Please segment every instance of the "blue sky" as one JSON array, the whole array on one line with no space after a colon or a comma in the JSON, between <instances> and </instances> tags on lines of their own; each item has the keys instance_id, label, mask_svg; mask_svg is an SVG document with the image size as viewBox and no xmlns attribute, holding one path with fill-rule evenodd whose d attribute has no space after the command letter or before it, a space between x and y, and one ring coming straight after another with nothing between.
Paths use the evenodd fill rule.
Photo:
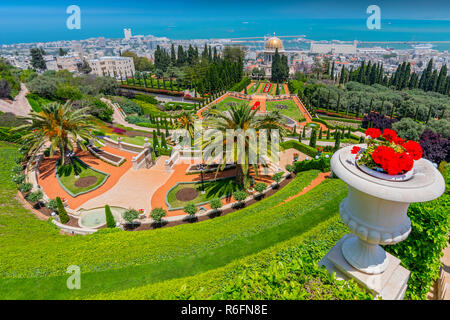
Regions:
<instances>
[{"instance_id":1,"label":"blue sky","mask_svg":"<svg viewBox=\"0 0 450 320\"><path fill-rule=\"evenodd\" d=\"M352 1L344 0L288 1L284 0L270 1L261 0L257 1L228 0L222 1L158 1L132 0L124 1L110 0L106 1L86 0L62 0L48 1L30 0L20 1L2 0L0 4L0 43L80 39L99 36L116 37L122 36L123 27L131 27L134 33L164 35L180 38L186 38L204 35L211 37L222 37L228 33L244 34L246 25L254 24L263 27L273 21L275 26L283 24L283 20L296 20L301 32L301 19L340 19L343 28L349 19L358 19L362 20L367 18L366 8L373 3L381 7L382 19L450 20L450 0L422 1L413 0L407 1L368 1L364 0ZM65 11L68 5L77 4L82 9L82 30L68 31L65 27L65 22L68 16ZM253 30L248 26L249 34ZM271 25L271 30L276 28Z\"/></svg>"}]
</instances>

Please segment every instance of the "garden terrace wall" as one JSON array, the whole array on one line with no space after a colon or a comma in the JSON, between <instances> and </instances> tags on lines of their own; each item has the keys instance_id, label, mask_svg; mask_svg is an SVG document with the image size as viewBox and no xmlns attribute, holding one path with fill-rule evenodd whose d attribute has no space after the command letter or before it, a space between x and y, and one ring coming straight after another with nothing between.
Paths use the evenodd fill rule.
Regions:
<instances>
[{"instance_id":1,"label":"garden terrace wall","mask_svg":"<svg viewBox=\"0 0 450 320\"><path fill-rule=\"evenodd\" d=\"M103 141L105 141L106 146L121 150L128 151L128 152L138 154L142 152L145 148L144 146L140 146L123 142L121 141L116 141L112 139L105 137L104 136Z\"/></svg>"},{"instance_id":2,"label":"garden terrace wall","mask_svg":"<svg viewBox=\"0 0 450 320\"><path fill-rule=\"evenodd\" d=\"M95 147L92 145L88 145L87 147L88 149L94 156L103 161L114 166L118 167L123 164L126 160L125 158L108 152L104 150L101 150L102 153L109 155L118 159L119 160L115 161L98 153L95 151ZM102 143L98 141L99 144L103 144Z\"/></svg>"}]
</instances>

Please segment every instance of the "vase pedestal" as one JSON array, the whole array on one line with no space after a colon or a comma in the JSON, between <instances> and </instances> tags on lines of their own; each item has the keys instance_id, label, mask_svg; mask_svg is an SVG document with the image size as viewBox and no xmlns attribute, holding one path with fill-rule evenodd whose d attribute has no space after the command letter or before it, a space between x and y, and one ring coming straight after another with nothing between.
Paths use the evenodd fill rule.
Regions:
<instances>
[{"instance_id":1,"label":"vase pedestal","mask_svg":"<svg viewBox=\"0 0 450 320\"><path fill-rule=\"evenodd\" d=\"M343 280L353 279L361 286L373 294L375 298L380 297L385 300L402 300L405 294L410 274L409 271L400 265L400 260L391 254L386 253L386 266L384 272L377 274L368 274L357 269L348 263L342 252L342 247L345 242L354 240L355 236L351 235L346 235L337 243L319 263L320 266L325 266L329 273L335 272L338 279Z\"/></svg>"}]
</instances>

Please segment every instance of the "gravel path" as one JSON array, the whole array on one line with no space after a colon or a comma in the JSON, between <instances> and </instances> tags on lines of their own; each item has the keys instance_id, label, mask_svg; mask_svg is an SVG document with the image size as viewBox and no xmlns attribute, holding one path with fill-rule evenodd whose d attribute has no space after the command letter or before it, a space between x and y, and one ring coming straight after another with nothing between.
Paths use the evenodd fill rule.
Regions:
<instances>
[{"instance_id":1,"label":"gravel path","mask_svg":"<svg viewBox=\"0 0 450 320\"><path fill-rule=\"evenodd\" d=\"M21 90L12 102L9 100L0 100L0 111L4 113L8 113L7 112L15 114L17 116L28 116L29 112L32 110L30 105L26 97L29 92L25 85L21 83Z\"/></svg>"}]
</instances>

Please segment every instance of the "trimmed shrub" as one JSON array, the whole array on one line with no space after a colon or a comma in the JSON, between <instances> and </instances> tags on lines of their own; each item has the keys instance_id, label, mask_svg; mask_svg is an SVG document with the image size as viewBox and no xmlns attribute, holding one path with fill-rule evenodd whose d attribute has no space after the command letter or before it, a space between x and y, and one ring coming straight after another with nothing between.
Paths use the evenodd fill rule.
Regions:
<instances>
[{"instance_id":1,"label":"trimmed shrub","mask_svg":"<svg viewBox=\"0 0 450 320\"><path fill-rule=\"evenodd\" d=\"M257 183L254 187L255 190L260 194L262 194L267 188L267 184L263 183Z\"/></svg>"},{"instance_id":2,"label":"trimmed shrub","mask_svg":"<svg viewBox=\"0 0 450 320\"><path fill-rule=\"evenodd\" d=\"M297 173L305 171L314 170L321 170L322 172L326 172L330 171L330 158L321 157L320 159L314 159L307 161L301 161L297 162L294 164L295 172Z\"/></svg>"},{"instance_id":3,"label":"trimmed shrub","mask_svg":"<svg viewBox=\"0 0 450 320\"><path fill-rule=\"evenodd\" d=\"M26 177L25 174L18 174L14 176L13 175L12 181L16 183L17 184L21 184L25 181Z\"/></svg>"},{"instance_id":4,"label":"trimmed shrub","mask_svg":"<svg viewBox=\"0 0 450 320\"><path fill-rule=\"evenodd\" d=\"M38 202L43 198L43 194L41 190L38 190L34 192L29 194L26 199L31 202L33 203L37 203Z\"/></svg>"},{"instance_id":5,"label":"trimmed shrub","mask_svg":"<svg viewBox=\"0 0 450 320\"><path fill-rule=\"evenodd\" d=\"M210 207L215 210L216 210L216 211L222 207L222 201L220 199L216 198L217 199L213 199L210 203Z\"/></svg>"},{"instance_id":6,"label":"trimmed shrub","mask_svg":"<svg viewBox=\"0 0 450 320\"><path fill-rule=\"evenodd\" d=\"M237 191L233 193L233 195L234 199L240 203L246 199L248 195L247 192L243 191L239 190L241 191Z\"/></svg>"},{"instance_id":7,"label":"trimmed shrub","mask_svg":"<svg viewBox=\"0 0 450 320\"><path fill-rule=\"evenodd\" d=\"M166 216L167 214L166 210L165 210L161 208L156 208L151 211L151 217L157 224L161 224L162 220L162 218Z\"/></svg>"},{"instance_id":8,"label":"trimmed shrub","mask_svg":"<svg viewBox=\"0 0 450 320\"><path fill-rule=\"evenodd\" d=\"M272 176L272 180L274 180L277 184L277 186L283 177L284 173L283 172L279 172L277 173Z\"/></svg>"},{"instance_id":9,"label":"trimmed shrub","mask_svg":"<svg viewBox=\"0 0 450 320\"><path fill-rule=\"evenodd\" d=\"M105 209L106 223L107 228L114 228L116 227L116 223L114 217L112 213L109 205L105 205Z\"/></svg>"},{"instance_id":10,"label":"trimmed shrub","mask_svg":"<svg viewBox=\"0 0 450 320\"><path fill-rule=\"evenodd\" d=\"M123 216L124 220L129 224L133 224L134 220L138 218L139 214L138 210L130 209L126 211Z\"/></svg>"},{"instance_id":11,"label":"trimmed shrub","mask_svg":"<svg viewBox=\"0 0 450 320\"><path fill-rule=\"evenodd\" d=\"M280 143L281 148L285 150L293 148L309 156L314 157L318 154L316 149L302 143L298 141L293 140L289 140L284 142Z\"/></svg>"},{"instance_id":12,"label":"trimmed shrub","mask_svg":"<svg viewBox=\"0 0 450 320\"><path fill-rule=\"evenodd\" d=\"M60 197L57 197L56 200L57 203L58 213L60 220L61 223L64 224L68 223L70 221L70 217L69 217L65 208Z\"/></svg>"},{"instance_id":13,"label":"trimmed shrub","mask_svg":"<svg viewBox=\"0 0 450 320\"><path fill-rule=\"evenodd\" d=\"M184 208L184 212L190 216L195 216L195 215L197 212L197 207L192 203L187 204Z\"/></svg>"},{"instance_id":14,"label":"trimmed shrub","mask_svg":"<svg viewBox=\"0 0 450 320\"><path fill-rule=\"evenodd\" d=\"M57 201L54 199L52 199L48 201L45 206L49 209L53 211L57 211L58 209Z\"/></svg>"},{"instance_id":15,"label":"trimmed shrub","mask_svg":"<svg viewBox=\"0 0 450 320\"><path fill-rule=\"evenodd\" d=\"M18 186L19 191L23 192L21 193L26 193L32 190L33 185L30 183L23 183Z\"/></svg>"}]
</instances>

